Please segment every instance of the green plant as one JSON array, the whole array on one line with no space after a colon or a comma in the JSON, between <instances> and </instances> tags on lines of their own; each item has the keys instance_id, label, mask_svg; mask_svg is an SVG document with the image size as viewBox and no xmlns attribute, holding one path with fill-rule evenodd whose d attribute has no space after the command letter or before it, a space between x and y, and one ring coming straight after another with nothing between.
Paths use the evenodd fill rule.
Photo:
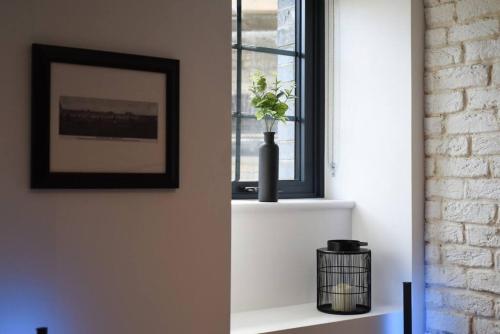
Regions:
<instances>
[{"instance_id":1,"label":"green plant","mask_svg":"<svg viewBox=\"0 0 500 334\"><path fill-rule=\"evenodd\" d=\"M276 76L272 85L268 86L266 77L260 72L255 72L252 77L252 87L249 89L251 93L251 104L256 110L256 119L260 120L264 119L267 132L271 132L276 121L281 121L286 123L287 118L285 115L288 108L287 101L297 98L291 93L295 87L294 81L289 86L290 88L283 87L282 82L278 80Z\"/></svg>"}]
</instances>

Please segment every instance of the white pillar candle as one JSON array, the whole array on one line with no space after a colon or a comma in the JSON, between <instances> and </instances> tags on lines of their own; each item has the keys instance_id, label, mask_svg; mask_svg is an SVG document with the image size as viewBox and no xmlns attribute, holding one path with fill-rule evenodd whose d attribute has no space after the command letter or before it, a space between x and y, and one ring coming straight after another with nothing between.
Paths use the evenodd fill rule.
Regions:
<instances>
[{"instance_id":1,"label":"white pillar candle","mask_svg":"<svg viewBox=\"0 0 500 334\"><path fill-rule=\"evenodd\" d=\"M339 312L351 312L355 309L355 305L353 305L352 299L350 294L351 290L351 286L345 283L340 283L334 286L334 291L332 305L332 310Z\"/></svg>"}]
</instances>

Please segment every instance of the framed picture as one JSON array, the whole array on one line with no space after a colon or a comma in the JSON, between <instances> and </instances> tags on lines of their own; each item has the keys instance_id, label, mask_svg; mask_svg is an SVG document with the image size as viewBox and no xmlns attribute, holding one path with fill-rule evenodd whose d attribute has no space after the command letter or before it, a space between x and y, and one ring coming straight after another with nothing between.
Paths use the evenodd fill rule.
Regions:
<instances>
[{"instance_id":1,"label":"framed picture","mask_svg":"<svg viewBox=\"0 0 500 334\"><path fill-rule=\"evenodd\" d=\"M178 188L179 182L179 60L36 44L32 44L32 107L31 130L31 188Z\"/></svg>"}]
</instances>

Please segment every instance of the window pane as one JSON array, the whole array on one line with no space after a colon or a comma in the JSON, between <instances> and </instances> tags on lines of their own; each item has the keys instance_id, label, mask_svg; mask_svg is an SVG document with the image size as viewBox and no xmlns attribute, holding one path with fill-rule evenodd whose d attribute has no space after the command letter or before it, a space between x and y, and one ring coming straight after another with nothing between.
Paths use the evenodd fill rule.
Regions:
<instances>
[{"instance_id":1,"label":"window pane","mask_svg":"<svg viewBox=\"0 0 500 334\"><path fill-rule=\"evenodd\" d=\"M232 0L232 44L235 44L237 41L237 0Z\"/></svg>"},{"instance_id":2,"label":"window pane","mask_svg":"<svg viewBox=\"0 0 500 334\"><path fill-rule=\"evenodd\" d=\"M295 80L295 58L290 56L275 55L271 54L249 51L242 51L242 89L241 104L242 108L241 112L244 114L255 114L255 110L250 106L250 95L249 90L251 86L251 76L257 71L259 71L266 75L269 83L273 84L276 75L282 83L284 87L290 87L291 82ZM295 104L294 100L290 100L288 103L289 108L286 114L289 116L295 115Z\"/></svg>"},{"instance_id":3,"label":"window pane","mask_svg":"<svg viewBox=\"0 0 500 334\"><path fill-rule=\"evenodd\" d=\"M232 97L231 112L233 113L237 112L236 108L237 96L237 52L234 50L232 50Z\"/></svg>"},{"instance_id":4,"label":"window pane","mask_svg":"<svg viewBox=\"0 0 500 334\"><path fill-rule=\"evenodd\" d=\"M276 129L278 135L277 139L277 143L279 146L279 169L279 180L295 180L295 122L287 122L286 124L279 122Z\"/></svg>"},{"instance_id":5,"label":"window pane","mask_svg":"<svg viewBox=\"0 0 500 334\"><path fill-rule=\"evenodd\" d=\"M263 133L265 130L264 122L251 118L243 118L241 121L241 144L240 181L258 181L258 159L259 149L263 142ZM294 180L295 148L295 131L294 122L286 122L288 124L280 123L275 127L276 135L276 142L280 148L280 154L279 159L280 163L279 180ZM236 119L233 117L233 132L235 127Z\"/></svg>"},{"instance_id":6,"label":"window pane","mask_svg":"<svg viewBox=\"0 0 500 334\"><path fill-rule=\"evenodd\" d=\"M232 152L231 161L231 169L232 167L231 174L231 180L234 181L236 180L235 174L236 170L236 119L234 116L232 119L232 127L231 146L231 154Z\"/></svg>"},{"instance_id":7,"label":"window pane","mask_svg":"<svg viewBox=\"0 0 500 334\"><path fill-rule=\"evenodd\" d=\"M232 99L231 110L232 114L237 112L236 104L237 100L237 53L234 49L232 52ZM231 179L235 181L235 154L236 154L235 150L236 128L233 120L232 137L232 168Z\"/></svg>"},{"instance_id":8,"label":"window pane","mask_svg":"<svg viewBox=\"0 0 500 334\"><path fill-rule=\"evenodd\" d=\"M294 50L295 48L295 0L242 0L242 44L247 45Z\"/></svg>"}]
</instances>

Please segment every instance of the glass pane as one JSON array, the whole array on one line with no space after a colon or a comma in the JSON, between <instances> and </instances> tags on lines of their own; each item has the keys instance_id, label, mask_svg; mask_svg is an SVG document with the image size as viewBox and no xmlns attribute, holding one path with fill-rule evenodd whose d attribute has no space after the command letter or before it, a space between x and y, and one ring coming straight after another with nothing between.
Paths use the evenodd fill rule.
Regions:
<instances>
[{"instance_id":1,"label":"glass pane","mask_svg":"<svg viewBox=\"0 0 500 334\"><path fill-rule=\"evenodd\" d=\"M234 49L232 52L232 97L231 112L232 114L236 113L237 87L237 53ZM232 138L232 168L231 179L235 181L235 147L236 129L234 125L234 121L233 119Z\"/></svg>"},{"instance_id":2,"label":"glass pane","mask_svg":"<svg viewBox=\"0 0 500 334\"><path fill-rule=\"evenodd\" d=\"M295 0L242 0L242 44L247 45L294 50L295 48Z\"/></svg>"},{"instance_id":3,"label":"glass pane","mask_svg":"<svg viewBox=\"0 0 500 334\"><path fill-rule=\"evenodd\" d=\"M231 154L232 152L231 161L231 169L232 167L231 176L231 180L233 181L236 179L235 175L236 169L236 118L232 116L232 127L231 146Z\"/></svg>"},{"instance_id":4,"label":"glass pane","mask_svg":"<svg viewBox=\"0 0 500 334\"><path fill-rule=\"evenodd\" d=\"M231 112L233 113L237 112L236 108L237 90L237 52L236 50L232 50L232 97Z\"/></svg>"},{"instance_id":5,"label":"glass pane","mask_svg":"<svg viewBox=\"0 0 500 334\"><path fill-rule=\"evenodd\" d=\"M241 121L241 145L240 152L241 156L240 169L240 181L258 181L258 160L259 148L263 142L263 133L265 129L264 123L251 118L243 118ZM276 142L280 148L280 167L279 176L280 180L294 180L295 150L295 131L294 122L287 122L287 124L281 123L276 126ZM233 129L236 121L233 117Z\"/></svg>"},{"instance_id":6,"label":"glass pane","mask_svg":"<svg viewBox=\"0 0 500 334\"><path fill-rule=\"evenodd\" d=\"M253 74L257 71L259 71L266 75L268 82L272 84L277 76L282 83L284 87L289 87L295 79L295 58L290 56L275 55L250 51L242 51L242 91L241 102L242 108L241 112L244 114L255 114L255 110L250 106L250 95L249 90L251 86L251 79ZM294 99L288 101L289 108L286 114L289 116L295 115L295 108Z\"/></svg>"},{"instance_id":7,"label":"glass pane","mask_svg":"<svg viewBox=\"0 0 500 334\"><path fill-rule=\"evenodd\" d=\"M278 135L277 139L277 143L279 146L279 151L280 155L279 162L279 176L280 180L295 180L295 122L287 122L286 124L279 122L276 130Z\"/></svg>"},{"instance_id":8,"label":"glass pane","mask_svg":"<svg viewBox=\"0 0 500 334\"><path fill-rule=\"evenodd\" d=\"M237 41L237 0L232 0L232 44L235 44Z\"/></svg>"}]
</instances>

